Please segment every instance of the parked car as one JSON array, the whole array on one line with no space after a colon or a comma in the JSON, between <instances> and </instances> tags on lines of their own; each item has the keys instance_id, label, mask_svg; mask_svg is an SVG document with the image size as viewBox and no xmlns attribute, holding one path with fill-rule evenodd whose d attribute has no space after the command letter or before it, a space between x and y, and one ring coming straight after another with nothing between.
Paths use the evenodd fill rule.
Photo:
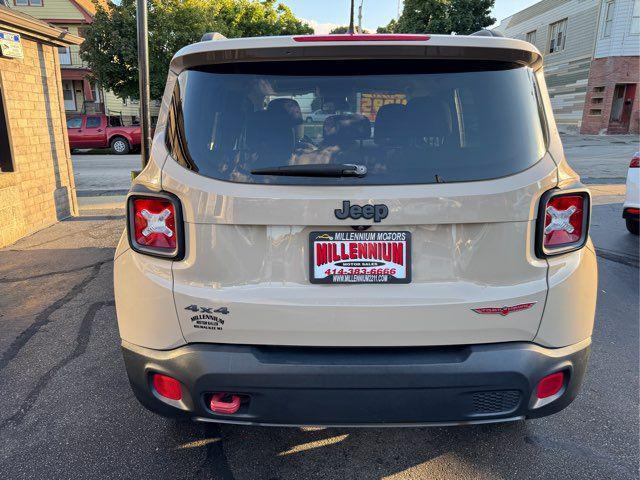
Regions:
<instances>
[{"instance_id":1,"label":"parked car","mask_svg":"<svg viewBox=\"0 0 640 480\"><path fill-rule=\"evenodd\" d=\"M96 148L110 148L115 154L126 154L135 149L139 148L141 143L141 126L112 126L111 117L99 114L92 114L90 115L79 115L67 117L67 129L70 147L73 149Z\"/></svg>"},{"instance_id":2,"label":"parked car","mask_svg":"<svg viewBox=\"0 0 640 480\"><path fill-rule=\"evenodd\" d=\"M350 113L348 112L332 112L319 109L307 115L306 120L307 123L321 123L325 121L329 117L341 113Z\"/></svg>"},{"instance_id":3,"label":"parked car","mask_svg":"<svg viewBox=\"0 0 640 480\"><path fill-rule=\"evenodd\" d=\"M513 421L550 415L568 406L577 395L584 377L591 344L597 289L597 260L589 236L591 195L564 158L543 75L542 56L533 45L515 39L480 36L402 35L350 35L253 38L206 41L182 48L172 60L150 162L135 179L127 200L127 227L115 252L114 275L117 316L125 364L133 392L144 406L159 414L208 422L268 425L440 425ZM357 112L328 116L318 131L300 133L303 117L295 97L346 98L351 106L370 92L383 92L403 101L378 107L372 132L370 118Z\"/></svg>"},{"instance_id":4,"label":"parked car","mask_svg":"<svg viewBox=\"0 0 640 480\"><path fill-rule=\"evenodd\" d=\"M626 197L623 206L623 217L625 220L628 231L635 235L639 235L640 215L640 152L636 152L633 157L629 165L626 182Z\"/></svg>"}]
</instances>

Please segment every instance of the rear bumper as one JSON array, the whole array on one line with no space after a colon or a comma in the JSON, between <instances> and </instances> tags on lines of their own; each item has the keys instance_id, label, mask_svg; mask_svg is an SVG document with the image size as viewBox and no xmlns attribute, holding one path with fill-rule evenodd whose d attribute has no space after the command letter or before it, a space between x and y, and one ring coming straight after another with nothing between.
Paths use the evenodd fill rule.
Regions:
<instances>
[{"instance_id":1,"label":"rear bumper","mask_svg":"<svg viewBox=\"0 0 640 480\"><path fill-rule=\"evenodd\" d=\"M544 416L561 410L571 403L579 391L586 368L591 343L589 338L578 344L558 349L549 349L530 343L509 343L437 348L325 348L267 347L212 344L194 344L167 351L150 350L123 342L123 355L132 388L140 402L149 409L161 415L207 421L267 425L399 425L485 423ZM155 372L172 376L182 383L183 399L177 402L163 400L151 387L150 374ZM538 380L561 369L568 380L559 394L544 405L534 397ZM214 391L244 395L245 400L236 414L231 415L215 414L207 406Z\"/></svg>"}]
</instances>

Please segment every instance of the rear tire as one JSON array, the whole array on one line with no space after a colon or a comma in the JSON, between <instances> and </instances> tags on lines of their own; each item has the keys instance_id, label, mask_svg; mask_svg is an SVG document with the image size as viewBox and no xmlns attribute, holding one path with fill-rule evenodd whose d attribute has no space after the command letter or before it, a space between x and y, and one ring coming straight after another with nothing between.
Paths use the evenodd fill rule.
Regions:
<instances>
[{"instance_id":1,"label":"rear tire","mask_svg":"<svg viewBox=\"0 0 640 480\"><path fill-rule=\"evenodd\" d=\"M120 155L128 154L131 149L129 142L125 138L121 137L114 137L110 142L110 146L113 153Z\"/></svg>"},{"instance_id":2,"label":"rear tire","mask_svg":"<svg viewBox=\"0 0 640 480\"><path fill-rule=\"evenodd\" d=\"M640 221L631 219L626 219L626 227L629 232L635 235L639 235L639 231Z\"/></svg>"}]
</instances>

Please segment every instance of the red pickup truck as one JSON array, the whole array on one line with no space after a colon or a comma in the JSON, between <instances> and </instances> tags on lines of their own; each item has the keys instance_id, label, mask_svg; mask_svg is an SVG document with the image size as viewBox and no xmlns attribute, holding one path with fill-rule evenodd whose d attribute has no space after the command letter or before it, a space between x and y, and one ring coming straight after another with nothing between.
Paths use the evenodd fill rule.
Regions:
<instances>
[{"instance_id":1,"label":"red pickup truck","mask_svg":"<svg viewBox=\"0 0 640 480\"><path fill-rule=\"evenodd\" d=\"M92 114L88 115L78 115L67 117L67 127L70 149L96 148L110 148L115 154L126 154L135 149L139 149L141 142L141 126L122 126L119 117L111 117L101 114Z\"/></svg>"}]
</instances>

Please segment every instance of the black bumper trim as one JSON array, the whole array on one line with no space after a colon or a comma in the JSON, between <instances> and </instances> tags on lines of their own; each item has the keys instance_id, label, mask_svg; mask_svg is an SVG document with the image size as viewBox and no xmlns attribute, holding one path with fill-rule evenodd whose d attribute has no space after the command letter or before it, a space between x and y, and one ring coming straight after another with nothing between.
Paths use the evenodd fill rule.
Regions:
<instances>
[{"instance_id":1,"label":"black bumper trim","mask_svg":"<svg viewBox=\"0 0 640 480\"><path fill-rule=\"evenodd\" d=\"M193 420L200 423L219 423L235 425L275 427L293 427L318 426L336 428L375 428L386 427L390 428L437 427L444 427L474 425L517 422L526 419L522 416L513 417L498 419L489 419L464 421L409 423L390 423L382 424L378 423L328 424L317 425L301 424L291 424L265 423L235 420L231 418L227 419L199 417L193 417Z\"/></svg>"},{"instance_id":2,"label":"black bumper trim","mask_svg":"<svg viewBox=\"0 0 640 480\"><path fill-rule=\"evenodd\" d=\"M622 214L623 219L628 220L640 221L640 214L638 213L631 213L630 208L636 209L634 208L636 207L628 207L623 210L623 216Z\"/></svg>"},{"instance_id":3,"label":"black bumper trim","mask_svg":"<svg viewBox=\"0 0 640 480\"><path fill-rule=\"evenodd\" d=\"M575 345L553 349L525 342L447 347L399 348L330 348L251 346L212 344L192 344L168 351L151 350L123 342L123 355L132 388L140 402L150 410L165 416L190 418L201 421L263 425L367 426L372 425L452 425L514 420L549 415L565 408L577 396L585 371L591 343L588 339ZM568 377L563 394L551 403L534 409L533 391L541 377L562 370ZM163 401L150 387L150 375L154 371L179 379L183 386L183 398L179 403ZM248 398L234 415L215 414L208 407L208 400L213 392L240 394Z\"/></svg>"}]
</instances>

